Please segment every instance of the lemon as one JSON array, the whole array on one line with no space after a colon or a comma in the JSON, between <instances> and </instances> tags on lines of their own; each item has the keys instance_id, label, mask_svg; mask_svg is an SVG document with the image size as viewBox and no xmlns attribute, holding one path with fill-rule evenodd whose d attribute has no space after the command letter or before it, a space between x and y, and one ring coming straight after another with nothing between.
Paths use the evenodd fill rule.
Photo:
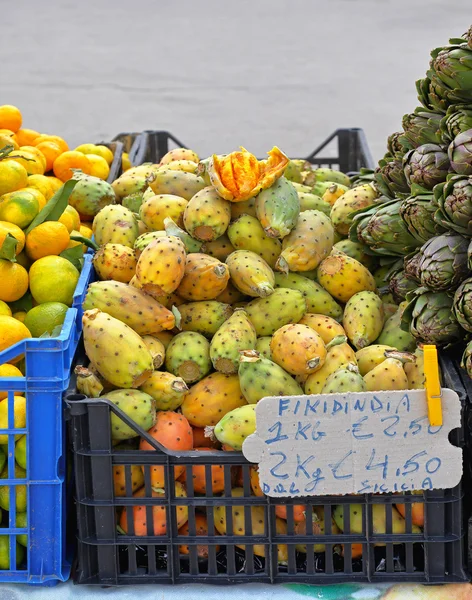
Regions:
<instances>
[{"instance_id":1,"label":"lemon","mask_svg":"<svg viewBox=\"0 0 472 600\"><path fill-rule=\"evenodd\" d=\"M26 421L25 415L26 401L23 397L15 397L15 428L25 427ZM27 504L27 493L25 484L15 485L16 507L16 512L25 512ZM10 488L7 484L0 486L0 507L6 510L10 510ZM2 405L7 403L0 403L0 423L2 423L2 428L7 428L7 418L8 410L2 411ZM15 475L11 478L20 479L26 479L26 471L15 464ZM19 403L20 399L24 400L21 418L18 415L18 426L17 423L17 402ZM8 465L0 475L0 479L8 479ZM6 438L5 444L7 443L8 435L0 435L0 439ZM5 416L1 413L5 412ZM14 436L18 438L21 436Z\"/></svg>"},{"instance_id":2,"label":"lemon","mask_svg":"<svg viewBox=\"0 0 472 600\"><path fill-rule=\"evenodd\" d=\"M30 332L24 324L12 317L8 316L0 316L0 352L23 340L31 337ZM21 354L8 362L13 364L21 360L22 355Z\"/></svg>"},{"instance_id":3,"label":"lemon","mask_svg":"<svg viewBox=\"0 0 472 600\"><path fill-rule=\"evenodd\" d=\"M31 193L38 200L39 208L39 212L43 209L47 202L45 196L36 188L25 187L17 191L21 192L25 191Z\"/></svg>"},{"instance_id":4,"label":"lemon","mask_svg":"<svg viewBox=\"0 0 472 600\"><path fill-rule=\"evenodd\" d=\"M25 322L26 314L28 314L24 311L18 311L12 314L12 317L16 319L23 323Z\"/></svg>"},{"instance_id":5,"label":"lemon","mask_svg":"<svg viewBox=\"0 0 472 600\"><path fill-rule=\"evenodd\" d=\"M44 175L37 174L28 176L27 189L36 188L44 197L48 201L52 196L54 192L51 184L50 183L50 178Z\"/></svg>"},{"instance_id":6,"label":"lemon","mask_svg":"<svg viewBox=\"0 0 472 600\"><path fill-rule=\"evenodd\" d=\"M14 365L7 363L0 365L0 378L23 377L22 372ZM8 397L8 392L4 391L0 391L0 401ZM14 392L15 396L19 395L21 396L23 392Z\"/></svg>"},{"instance_id":7,"label":"lemon","mask_svg":"<svg viewBox=\"0 0 472 600\"><path fill-rule=\"evenodd\" d=\"M129 154L124 152L122 155L122 171L124 172L131 168L132 166L131 162L129 158Z\"/></svg>"},{"instance_id":8,"label":"lemon","mask_svg":"<svg viewBox=\"0 0 472 600\"><path fill-rule=\"evenodd\" d=\"M91 164L91 168L90 175L97 177L103 180L106 180L108 176L110 171L109 166L105 159L103 157L93 154L88 154L87 156Z\"/></svg>"},{"instance_id":9,"label":"lemon","mask_svg":"<svg viewBox=\"0 0 472 600\"><path fill-rule=\"evenodd\" d=\"M79 272L67 259L57 256L46 256L34 262L29 271L30 283L30 290L34 299L38 304L42 304L46 302L60 302L68 306L72 305L74 291L77 285L79 277Z\"/></svg>"},{"instance_id":10,"label":"lemon","mask_svg":"<svg viewBox=\"0 0 472 600\"><path fill-rule=\"evenodd\" d=\"M108 165L111 165L114 159L114 155L112 151L106 146L102 145L97 145L93 154L100 156L105 159Z\"/></svg>"},{"instance_id":11,"label":"lemon","mask_svg":"<svg viewBox=\"0 0 472 600\"><path fill-rule=\"evenodd\" d=\"M26 435L22 435L15 445L15 459L18 465L22 468L26 470L27 466L26 458L27 440Z\"/></svg>"},{"instance_id":12,"label":"lemon","mask_svg":"<svg viewBox=\"0 0 472 600\"><path fill-rule=\"evenodd\" d=\"M95 144L89 143L85 143L87 144L82 144L76 147L74 151L80 152L84 154L95 154L96 152L97 147Z\"/></svg>"},{"instance_id":13,"label":"lemon","mask_svg":"<svg viewBox=\"0 0 472 600\"><path fill-rule=\"evenodd\" d=\"M0 316L12 316L12 312L10 308L7 303L1 300L0 301Z\"/></svg>"},{"instance_id":14,"label":"lemon","mask_svg":"<svg viewBox=\"0 0 472 600\"><path fill-rule=\"evenodd\" d=\"M4 195L0 197L0 221L7 221L16 225L21 229L26 228L39 213L39 203L36 197L28 191L18 190Z\"/></svg>"},{"instance_id":15,"label":"lemon","mask_svg":"<svg viewBox=\"0 0 472 600\"><path fill-rule=\"evenodd\" d=\"M34 261L46 256L54 255L58 255L67 248L70 240L69 232L64 224L56 221L45 221L30 231L26 237L26 252L28 257Z\"/></svg>"},{"instance_id":16,"label":"lemon","mask_svg":"<svg viewBox=\"0 0 472 600\"><path fill-rule=\"evenodd\" d=\"M8 157L3 160L8 161L13 160L23 165L27 171L28 175L37 174L44 174L44 165L42 160L35 154L27 150L23 150L20 148L19 150L15 150L10 154L11 158Z\"/></svg>"},{"instance_id":17,"label":"lemon","mask_svg":"<svg viewBox=\"0 0 472 600\"><path fill-rule=\"evenodd\" d=\"M80 231L80 216L76 209L72 206L68 205L61 216L58 221L64 225L65 225L69 233L73 231Z\"/></svg>"},{"instance_id":18,"label":"lemon","mask_svg":"<svg viewBox=\"0 0 472 600\"><path fill-rule=\"evenodd\" d=\"M20 512L22 513L17 513L16 518L16 527L20 528L27 529L27 512ZM26 547L28 546L28 534L21 534L16 536L17 542L22 545L20 546L17 545L17 562L18 560L18 548L21 548L21 546ZM20 551L20 556L22 556L23 555ZM23 559L20 559L20 563L21 561Z\"/></svg>"},{"instance_id":19,"label":"lemon","mask_svg":"<svg viewBox=\"0 0 472 600\"><path fill-rule=\"evenodd\" d=\"M10 536L13 541L15 536L5 535L0 535L0 569L5 570L10 570ZM17 536L16 551L16 567L20 566L24 559L25 553L23 546L18 543L20 541L19 538L24 536Z\"/></svg>"},{"instance_id":20,"label":"lemon","mask_svg":"<svg viewBox=\"0 0 472 600\"><path fill-rule=\"evenodd\" d=\"M0 163L0 196L17 190L27 186L28 182L28 174L24 166L18 162L12 160L6 161L2 160Z\"/></svg>"},{"instance_id":21,"label":"lemon","mask_svg":"<svg viewBox=\"0 0 472 600\"><path fill-rule=\"evenodd\" d=\"M56 327L63 325L68 308L65 304L58 302L46 302L31 309L27 314L25 320L25 324L31 333L33 337L39 337L45 333L52 334Z\"/></svg>"}]
</instances>

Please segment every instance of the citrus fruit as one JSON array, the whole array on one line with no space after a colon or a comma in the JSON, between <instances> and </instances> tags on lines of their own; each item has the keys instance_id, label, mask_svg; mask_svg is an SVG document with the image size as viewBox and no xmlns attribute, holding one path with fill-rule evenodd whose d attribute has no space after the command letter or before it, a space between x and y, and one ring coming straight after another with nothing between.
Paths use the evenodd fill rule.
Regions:
<instances>
[{"instance_id":1,"label":"citrus fruit","mask_svg":"<svg viewBox=\"0 0 472 600\"><path fill-rule=\"evenodd\" d=\"M64 224L69 232L70 233L73 231L79 231L80 227L80 216L74 207L68 205L61 216L58 220L60 223Z\"/></svg>"},{"instance_id":2,"label":"citrus fruit","mask_svg":"<svg viewBox=\"0 0 472 600\"><path fill-rule=\"evenodd\" d=\"M105 159L99 155L91 154L87 154L87 158L88 158L91 164L91 170L90 175L97 177L103 180L106 180L108 176L110 171L109 166Z\"/></svg>"},{"instance_id":3,"label":"citrus fruit","mask_svg":"<svg viewBox=\"0 0 472 600\"><path fill-rule=\"evenodd\" d=\"M36 138L40 136L40 133L34 130L30 129L24 129L20 128L16 133L16 138L20 146L33 145Z\"/></svg>"},{"instance_id":4,"label":"citrus fruit","mask_svg":"<svg viewBox=\"0 0 472 600\"><path fill-rule=\"evenodd\" d=\"M58 255L67 248L70 240L69 233L65 225L57 221L45 221L30 231L26 237L26 252L29 258L35 261L43 257L53 255Z\"/></svg>"},{"instance_id":5,"label":"citrus fruit","mask_svg":"<svg viewBox=\"0 0 472 600\"><path fill-rule=\"evenodd\" d=\"M18 555L18 548L24 547L28 547L28 534L21 534L16 536L17 543L17 561L20 565L24 556L24 550L22 553L21 549ZM16 527L24 529L28 529L28 525L27 512L21 512L16 514Z\"/></svg>"},{"instance_id":6,"label":"citrus fruit","mask_svg":"<svg viewBox=\"0 0 472 600\"><path fill-rule=\"evenodd\" d=\"M12 145L15 150L19 149L19 145L16 140L13 133L11 136L9 134L2 132L0 132L0 149L4 148L5 146Z\"/></svg>"},{"instance_id":7,"label":"citrus fruit","mask_svg":"<svg viewBox=\"0 0 472 600\"><path fill-rule=\"evenodd\" d=\"M95 144L87 143L86 144L82 144L76 147L74 151L80 152L84 154L95 154L96 152L97 147Z\"/></svg>"},{"instance_id":8,"label":"citrus fruit","mask_svg":"<svg viewBox=\"0 0 472 600\"><path fill-rule=\"evenodd\" d=\"M9 161L13 160L23 165L29 175L34 174L44 174L44 168L43 163L38 156L26 150L21 149L13 151L9 157L3 160L5 161Z\"/></svg>"},{"instance_id":9,"label":"citrus fruit","mask_svg":"<svg viewBox=\"0 0 472 600\"><path fill-rule=\"evenodd\" d=\"M17 263L14 263L0 258L0 280L2 284L0 287L0 300L7 302L12 302L21 298L26 292L28 288L28 273L24 267Z\"/></svg>"},{"instance_id":10,"label":"citrus fruit","mask_svg":"<svg viewBox=\"0 0 472 600\"><path fill-rule=\"evenodd\" d=\"M18 243L15 251L17 255L23 250L25 242L25 235L23 231L16 225L12 223L5 221L0 221L0 247L1 247L7 235L10 234L18 240Z\"/></svg>"},{"instance_id":11,"label":"citrus fruit","mask_svg":"<svg viewBox=\"0 0 472 600\"><path fill-rule=\"evenodd\" d=\"M22 122L22 115L20 111L17 107L10 105L2 105L0 108L0 128L4 128L9 129L14 132L16 132L20 129Z\"/></svg>"},{"instance_id":12,"label":"citrus fruit","mask_svg":"<svg viewBox=\"0 0 472 600\"><path fill-rule=\"evenodd\" d=\"M0 316L12 316L12 312L10 308L7 303L1 300L0 301ZM1 374L0 376L1 378Z\"/></svg>"},{"instance_id":13,"label":"citrus fruit","mask_svg":"<svg viewBox=\"0 0 472 600\"><path fill-rule=\"evenodd\" d=\"M67 247L69 249L78 246L82 245L81 242L74 240L70 239L70 240ZM70 236L75 235L80 235L80 232L78 231L73 230L70 234ZM84 250L85 253L86 249L86 247Z\"/></svg>"},{"instance_id":14,"label":"citrus fruit","mask_svg":"<svg viewBox=\"0 0 472 600\"><path fill-rule=\"evenodd\" d=\"M47 202L51 198L54 192L53 187L50 182L48 176L42 175L37 174L28 176L27 188L34 188L41 192Z\"/></svg>"},{"instance_id":15,"label":"citrus fruit","mask_svg":"<svg viewBox=\"0 0 472 600\"><path fill-rule=\"evenodd\" d=\"M93 233L92 228L86 225L81 224L79 234L88 239L92 239Z\"/></svg>"},{"instance_id":16,"label":"citrus fruit","mask_svg":"<svg viewBox=\"0 0 472 600\"><path fill-rule=\"evenodd\" d=\"M79 277L79 271L67 259L57 256L46 256L38 260L32 264L29 274L30 280L30 290L34 299L39 304L47 302L61 302L68 306L72 305L73 296Z\"/></svg>"},{"instance_id":17,"label":"citrus fruit","mask_svg":"<svg viewBox=\"0 0 472 600\"><path fill-rule=\"evenodd\" d=\"M13 317L23 323L24 323L26 316L27 313L24 311L20 311L13 313Z\"/></svg>"},{"instance_id":18,"label":"citrus fruit","mask_svg":"<svg viewBox=\"0 0 472 600\"><path fill-rule=\"evenodd\" d=\"M123 153L122 156L122 171L124 172L131 168L132 166L131 162L129 158L129 154L127 153Z\"/></svg>"},{"instance_id":19,"label":"citrus fruit","mask_svg":"<svg viewBox=\"0 0 472 600\"><path fill-rule=\"evenodd\" d=\"M4 377L23 377L23 375L19 369L15 366L8 363L0 365L0 379ZM0 401L8 397L8 392L4 391L0 391ZM14 392L14 395L19 396L17 395L22 395L22 392Z\"/></svg>"},{"instance_id":20,"label":"citrus fruit","mask_svg":"<svg viewBox=\"0 0 472 600\"><path fill-rule=\"evenodd\" d=\"M26 187L17 191L25 191L30 193L37 199L39 206L39 211L41 211L44 207L46 204L46 199L42 193L37 189L35 188Z\"/></svg>"},{"instance_id":21,"label":"citrus fruit","mask_svg":"<svg viewBox=\"0 0 472 600\"><path fill-rule=\"evenodd\" d=\"M22 435L18 440L15 445L15 459L17 463L21 468L26 469L27 467L26 455L27 445L27 440L26 435ZM21 515L25 513L20 513ZM17 518L18 519L19 514Z\"/></svg>"},{"instance_id":22,"label":"citrus fruit","mask_svg":"<svg viewBox=\"0 0 472 600\"><path fill-rule=\"evenodd\" d=\"M94 154L96 154L100 156L105 159L108 165L111 165L114 159L114 155L112 151L107 146L101 145L97 145Z\"/></svg>"},{"instance_id":23,"label":"citrus fruit","mask_svg":"<svg viewBox=\"0 0 472 600\"><path fill-rule=\"evenodd\" d=\"M24 428L26 425L26 400L22 395L14 398L14 424L15 428ZM25 484L14 485L14 492L16 512L25 512L27 504L27 494ZM6 485L0 485L0 507L5 510L10 510L10 486ZM7 464L0 476L0 480L9 478L16 479L26 479L26 471L17 465L15 465L15 473L9 476ZM8 413L8 403L0 403L0 427L7 429ZM4 445L8 443L8 434L4 434L0 436L0 444ZM18 440L23 434L15 435L15 440Z\"/></svg>"},{"instance_id":24,"label":"citrus fruit","mask_svg":"<svg viewBox=\"0 0 472 600\"><path fill-rule=\"evenodd\" d=\"M21 565L24 559L25 553L24 547L18 543L20 536L22 539L24 534L18 536L0 535L0 569L5 570L13 570ZM17 536L16 551L16 564L14 567L10 567L10 537L12 541L16 538ZM19 528L18 519L18 515L17 518L17 525Z\"/></svg>"},{"instance_id":25,"label":"citrus fruit","mask_svg":"<svg viewBox=\"0 0 472 600\"><path fill-rule=\"evenodd\" d=\"M91 164L87 156L81 152L73 151L68 151L63 153L54 161L53 170L55 176L64 182L69 180L73 175L74 173L72 169L80 169L83 173L90 174L91 168Z\"/></svg>"},{"instance_id":26,"label":"citrus fruit","mask_svg":"<svg viewBox=\"0 0 472 600\"><path fill-rule=\"evenodd\" d=\"M2 160L0 163L0 196L7 193L15 191L26 186L28 182L28 174L23 165L15 161L6 161Z\"/></svg>"},{"instance_id":27,"label":"citrus fruit","mask_svg":"<svg viewBox=\"0 0 472 600\"><path fill-rule=\"evenodd\" d=\"M46 302L31 309L26 315L25 324L31 333L33 337L39 337L45 333L52 334L55 328L63 324L68 308L65 304L58 302Z\"/></svg>"},{"instance_id":28,"label":"citrus fruit","mask_svg":"<svg viewBox=\"0 0 472 600\"><path fill-rule=\"evenodd\" d=\"M60 146L56 142L50 141L44 141L37 144L37 148L44 156L46 160L45 171L50 171L53 167L54 162L63 152Z\"/></svg>"},{"instance_id":29,"label":"citrus fruit","mask_svg":"<svg viewBox=\"0 0 472 600\"><path fill-rule=\"evenodd\" d=\"M0 197L0 220L16 224L19 228L23 229L29 225L39 212L39 205L38 201L34 195L27 191L22 191L18 190L4 195Z\"/></svg>"},{"instance_id":30,"label":"citrus fruit","mask_svg":"<svg viewBox=\"0 0 472 600\"><path fill-rule=\"evenodd\" d=\"M24 324L10 316L0 316L0 352L23 340L31 337L31 333ZM8 362L13 363L17 362L21 359L21 355Z\"/></svg>"},{"instance_id":31,"label":"citrus fruit","mask_svg":"<svg viewBox=\"0 0 472 600\"><path fill-rule=\"evenodd\" d=\"M25 249L16 256L17 263L23 267L28 271L32 263L32 262L26 254Z\"/></svg>"},{"instance_id":32,"label":"citrus fruit","mask_svg":"<svg viewBox=\"0 0 472 600\"><path fill-rule=\"evenodd\" d=\"M48 176L48 180L50 184L53 191L53 194L57 192L64 184L61 180L54 176Z\"/></svg>"},{"instance_id":33,"label":"citrus fruit","mask_svg":"<svg viewBox=\"0 0 472 600\"><path fill-rule=\"evenodd\" d=\"M47 163L45 155L38 149L34 146L21 146L20 149L21 151L25 151L29 153L34 155L40 161L43 166L44 169L46 169L46 163Z\"/></svg>"},{"instance_id":34,"label":"citrus fruit","mask_svg":"<svg viewBox=\"0 0 472 600\"><path fill-rule=\"evenodd\" d=\"M35 140L35 146L44 141L51 141L57 144L61 149L63 153L69 150L69 146L65 140L59 136L45 134L40 134Z\"/></svg>"}]
</instances>

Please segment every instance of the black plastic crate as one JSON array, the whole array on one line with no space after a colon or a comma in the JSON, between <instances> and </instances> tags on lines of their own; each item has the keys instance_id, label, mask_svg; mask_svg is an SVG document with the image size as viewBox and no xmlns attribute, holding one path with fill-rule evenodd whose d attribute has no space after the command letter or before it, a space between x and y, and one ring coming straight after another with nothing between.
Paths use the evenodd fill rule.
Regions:
<instances>
[{"instance_id":1,"label":"black plastic crate","mask_svg":"<svg viewBox=\"0 0 472 600\"><path fill-rule=\"evenodd\" d=\"M67 396L76 476L76 497L78 524L78 559L75 577L76 583L110 585L128 585L142 583L285 583L292 582L318 584L350 582L442 583L468 581L469 577L466 568L467 511L463 508L463 484L451 489L428 491L417 495L397 494L316 497L289 499L277 499L251 494L251 466L240 452L175 452L166 450L135 425L112 403L104 399L88 399L72 393ZM154 451L114 449L110 429L111 411L119 416L154 447ZM454 364L447 356L441 359L444 386L455 390L461 398L465 425L466 394ZM312 532L315 515L324 516L325 533L295 535L297 505L304 505L315 510L307 510L307 530ZM165 474L165 495L152 497L150 468L161 464ZM144 477L143 497L132 497L131 465L143 465ZM405 504L405 533L392 533L392 504ZM125 474L125 496L114 496L113 469L122 464ZM175 467L186 474L186 497L175 496ZM336 534L331 518L336 506L343 506L344 532ZM419 502L424 503L424 529L413 528L413 508ZM194 468L201 465L203 471L198 475L207 487L203 495L195 494ZM144 517L141 523L143 535L136 535L131 514L136 506ZM178 519L182 510L188 510L188 535L178 534ZM457 445L464 446L464 427L451 432L450 440ZM353 527L350 507L355 503L361 514L361 527ZM373 533L373 513L384 520L385 533ZM153 527L153 514L161 524L165 513L166 530L164 535L157 535ZM199 516L205 514L208 527L206 535L196 535ZM217 535L215 519L227 519L226 535ZM237 481L243 497L233 497L231 491ZM277 519L277 513L286 510L286 526ZM308 544L306 554L297 550L299 544ZM278 545L287 546L280 548L284 564L278 561ZM188 546L188 553L182 553L180 546ZM323 544L326 550L321 553L318 544Z\"/></svg>"},{"instance_id":2,"label":"black plastic crate","mask_svg":"<svg viewBox=\"0 0 472 600\"><path fill-rule=\"evenodd\" d=\"M307 157L295 157L303 158L314 165L338 169L346 173L359 171L361 167L374 168L374 162L363 130L359 128L340 128L335 131ZM135 166L147 162L158 163L169 150L179 147L188 147L168 131L158 131L148 130L141 133L120 133L114 139L124 142L125 150L129 152L131 163Z\"/></svg>"}]
</instances>

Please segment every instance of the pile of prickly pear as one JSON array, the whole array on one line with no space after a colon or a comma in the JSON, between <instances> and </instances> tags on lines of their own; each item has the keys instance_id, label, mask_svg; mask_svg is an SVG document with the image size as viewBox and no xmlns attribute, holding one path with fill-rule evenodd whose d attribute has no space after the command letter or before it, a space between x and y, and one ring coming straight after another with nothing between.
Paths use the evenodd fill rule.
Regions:
<instances>
[{"instance_id":1,"label":"pile of prickly pear","mask_svg":"<svg viewBox=\"0 0 472 600\"><path fill-rule=\"evenodd\" d=\"M255 403L267 396L412 389L424 386L423 353L414 336L399 326L406 306L401 295L384 291L386 266L361 243L346 238L353 221L353 212L377 205L379 194L370 182L353 186L347 175L329 168L315 168L302 160L289 160L277 147L261 162L244 149L201 161L194 151L182 148L167 153L158 164L145 164L128 170L112 184L120 203L106 206L94 218L93 229L99 248L93 260L99 280L90 285L83 305L84 342L90 365L77 368L78 389L90 397L105 396L132 420L126 423L115 414L111 418L111 435L116 444L139 437L140 428L169 450L184 451L210 447L239 452L246 437L255 431ZM194 467L193 494L209 493L203 467ZM223 467L212 465L212 495L224 491ZM166 532L166 515L163 507L154 507L154 531L157 536ZM153 493L163 495L164 465L151 470ZM143 496L143 469L133 466L132 486L135 497ZM134 507L134 531L146 536L145 510ZM176 496L186 495L185 468L176 467ZM115 495L125 495L124 471L115 469ZM215 507L215 527L225 535L225 508ZM287 515L281 506L276 527L283 533ZM187 513L184 506L178 516L178 526L185 528ZM120 517L120 527L127 532L129 519L124 509ZM319 532L324 530L323 514L312 518ZM304 535L305 512L300 510L299 534ZM256 472L252 476L254 494L260 491ZM148 439L141 438L140 449L152 449ZM244 493L235 478L233 496ZM279 559L284 561L285 546L279 546ZM199 515L202 532L206 526L205 516ZM239 521L236 506L233 521Z\"/></svg>"}]
</instances>

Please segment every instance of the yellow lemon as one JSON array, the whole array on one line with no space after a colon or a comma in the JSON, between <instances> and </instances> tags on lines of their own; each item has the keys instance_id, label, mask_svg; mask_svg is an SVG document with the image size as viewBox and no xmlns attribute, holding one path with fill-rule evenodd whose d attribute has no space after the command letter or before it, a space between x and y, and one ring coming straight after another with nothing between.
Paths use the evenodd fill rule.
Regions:
<instances>
[{"instance_id":1,"label":"yellow lemon","mask_svg":"<svg viewBox=\"0 0 472 600\"><path fill-rule=\"evenodd\" d=\"M0 149L4 148L6 146L13 146L14 150L15 150L19 149L19 145L15 139L13 132L11 135L10 135L6 133L0 133Z\"/></svg>"},{"instance_id":2,"label":"yellow lemon","mask_svg":"<svg viewBox=\"0 0 472 600\"><path fill-rule=\"evenodd\" d=\"M14 421L15 429L24 428L26 425L26 399L22 396L15 397L14 410ZM26 485L23 484L14 486L15 490L14 494L15 500L16 511L21 513L26 511L27 503L27 496ZM7 484L0 486L0 507L6 511L10 511L10 488ZM8 416L8 403L0 403L0 423L2 428L7 428ZM13 479L26 479L26 471L17 465L15 465L15 474L10 477ZM0 479L6 479L10 478L8 472L8 463L0 475ZM4 434L0 436L0 444L8 444L8 434ZM23 434L15 435L15 440L19 439Z\"/></svg>"},{"instance_id":3,"label":"yellow lemon","mask_svg":"<svg viewBox=\"0 0 472 600\"><path fill-rule=\"evenodd\" d=\"M91 168L91 164L87 156L81 152L73 151L66 151L56 158L53 165L53 171L55 176L63 182L67 181L72 177L74 173L73 169L79 169L86 174L90 174Z\"/></svg>"},{"instance_id":4,"label":"yellow lemon","mask_svg":"<svg viewBox=\"0 0 472 600\"><path fill-rule=\"evenodd\" d=\"M87 144L82 144L76 147L74 151L80 152L84 154L93 154L97 153L95 152L97 147L95 144L89 143L85 143Z\"/></svg>"},{"instance_id":5,"label":"yellow lemon","mask_svg":"<svg viewBox=\"0 0 472 600\"><path fill-rule=\"evenodd\" d=\"M0 220L7 221L16 225L22 229L26 228L37 215L39 212L39 205L38 201L34 195L27 191L19 191L19 190L4 195L0 197Z\"/></svg>"},{"instance_id":6,"label":"yellow lemon","mask_svg":"<svg viewBox=\"0 0 472 600\"><path fill-rule=\"evenodd\" d=\"M57 256L46 256L34 262L31 267L29 272L30 284L30 291L35 301L39 304L46 302L61 302L68 306L72 305L73 296L79 277L79 271L67 259Z\"/></svg>"},{"instance_id":7,"label":"yellow lemon","mask_svg":"<svg viewBox=\"0 0 472 600\"><path fill-rule=\"evenodd\" d=\"M53 194L57 192L64 184L61 180L54 176L47 176L48 180L53 192Z\"/></svg>"},{"instance_id":8,"label":"yellow lemon","mask_svg":"<svg viewBox=\"0 0 472 600\"><path fill-rule=\"evenodd\" d=\"M15 366L8 363L0 365L0 379L4 377L23 377L23 375L19 369ZM4 391L0 391L0 401L8 397L8 392ZM21 396L23 392L14 392L14 396Z\"/></svg>"},{"instance_id":9,"label":"yellow lemon","mask_svg":"<svg viewBox=\"0 0 472 600\"><path fill-rule=\"evenodd\" d=\"M0 163L0 196L17 190L27 186L28 182L28 173L23 165L15 161L2 161Z\"/></svg>"},{"instance_id":10,"label":"yellow lemon","mask_svg":"<svg viewBox=\"0 0 472 600\"><path fill-rule=\"evenodd\" d=\"M53 187L50 182L50 178L44 175L37 174L28 176L27 188L34 188L38 190L43 195L47 202L52 196L54 192Z\"/></svg>"},{"instance_id":11,"label":"yellow lemon","mask_svg":"<svg viewBox=\"0 0 472 600\"><path fill-rule=\"evenodd\" d=\"M45 221L30 231L26 237L26 252L29 258L35 261L43 257L53 255L58 255L67 248L70 240L69 232L64 224L56 221Z\"/></svg>"},{"instance_id":12,"label":"yellow lemon","mask_svg":"<svg viewBox=\"0 0 472 600\"><path fill-rule=\"evenodd\" d=\"M62 325L65 319L68 308L65 304L58 302L47 302L32 308L26 315L25 324L30 331L33 337L39 337L45 333L52 334L57 327Z\"/></svg>"},{"instance_id":13,"label":"yellow lemon","mask_svg":"<svg viewBox=\"0 0 472 600\"><path fill-rule=\"evenodd\" d=\"M9 234L16 238L18 242L16 249L16 256L23 250L25 243L25 235L23 231L16 225L12 223L5 221L0 221L0 248L4 241L8 234Z\"/></svg>"},{"instance_id":14,"label":"yellow lemon","mask_svg":"<svg viewBox=\"0 0 472 600\"><path fill-rule=\"evenodd\" d=\"M69 232L70 234L73 230L78 231L80 228L80 216L76 209L72 206L68 205L61 216L58 221L64 224Z\"/></svg>"},{"instance_id":15,"label":"yellow lemon","mask_svg":"<svg viewBox=\"0 0 472 600\"><path fill-rule=\"evenodd\" d=\"M93 154L87 154L87 158L88 158L91 164L91 168L90 175L97 177L103 180L106 180L108 176L110 171L109 166L105 159L103 157Z\"/></svg>"},{"instance_id":16,"label":"yellow lemon","mask_svg":"<svg viewBox=\"0 0 472 600\"><path fill-rule=\"evenodd\" d=\"M20 149L12 152L10 156L3 160L8 161L13 160L23 165L27 171L28 175L37 174L44 174L44 167L43 163L38 156L29 151Z\"/></svg>"},{"instance_id":17,"label":"yellow lemon","mask_svg":"<svg viewBox=\"0 0 472 600\"><path fill-rule=\"evenodd\" d=\"M129 154L127 153L123 153L122 156L122 171L124 172L131 168L132 166L131 162L129 158Z\"/></svg>"},{"instance_id":18,"label":"yellow lemon","mask_svg":"<svg viewBox=\"0 0 472 600\"><path fill-rule=\"evenodd\" d=\"M23 323L25 322L26 314L27 314L26 311L20 311L13 313L12 317Z\"/></svg>"},{"instance_id":19,"label":"yellow lemon","mask_svg":"<svg viewBox=\"0 0 472 600\"><path fill-rule=\"evenodd\" d=\"M34 146L20 146L19 150L21 151L25 151L29 153L34 155L35 157L39 159L43 166L43 169L46 170L47 161L45 156L42 151Z\"/></svg>"},{"instance_id":20,"label":"yellow lemon","mask_svg":"<svg viewBox=\"0 0 472 600\"><path fill-rule=\"evenodd\" d=\"M10 308L7 303L1 300L0 301L0 316L12 316L12 312Z\"/></svg>"},{"instance_id":21,"label":"yellow lemon","mask_svg":"<svg viewBox=\"0 0 472 600\"><path fill-rule=\"evenodd\" d=\"M27 338L31 338L31 333L24 324L12 317L8 316L0 316L0 352ZM14 364L20 360L23 356L19 356L9 362Z\"/></svg>"},{"instance_id":22,"label":"yellow lemon","mask_svg":"<svg viewBox=\"0 0 472 600\"><path fill-rule=\"evenodd\" d=\"M114 156L113 152L106 146L102 145L97 145L93 154L100 156L105 159L108 165L109 165L113 162Z\"/></svg>"},{"instance_id":23,"label":"yellow lemon","mask_svg":"<svg viewBox=\"0 0 472 600\"><path fill-rule=\"evenodd\" d=\"M29 146L34 145L34 141L40 136L40 133L34 130L30 129L25 129L21 128L15 134L19 145L24 146L28 145Z\"/></svg>"}]
</instances>

